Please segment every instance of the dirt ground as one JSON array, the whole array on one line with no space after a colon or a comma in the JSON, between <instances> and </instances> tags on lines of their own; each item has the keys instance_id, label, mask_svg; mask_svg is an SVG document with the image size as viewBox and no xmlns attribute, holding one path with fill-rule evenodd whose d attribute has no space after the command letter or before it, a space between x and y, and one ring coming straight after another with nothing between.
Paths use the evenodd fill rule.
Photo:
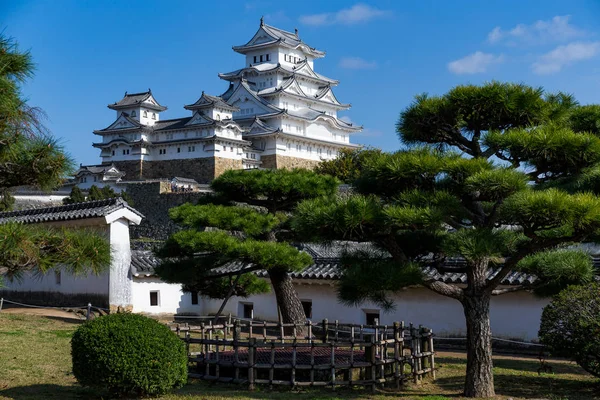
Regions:
<instances>
[{"instance_id":1,"label":"dirt ground","mask_svg":"<svg viewBox=\"0 0 600 400\"><path fill-rule=\"evenodd\" d=\"M44 309L38 308L18 307L14 306L8 307L4 306L0 312L4 314L32 315L40 316L53 317L58 317L65 320L70 320L70 319L78 321L85 320L85 315L77 314L77 313L59 309Z\"/></svg>"}]
</instances>

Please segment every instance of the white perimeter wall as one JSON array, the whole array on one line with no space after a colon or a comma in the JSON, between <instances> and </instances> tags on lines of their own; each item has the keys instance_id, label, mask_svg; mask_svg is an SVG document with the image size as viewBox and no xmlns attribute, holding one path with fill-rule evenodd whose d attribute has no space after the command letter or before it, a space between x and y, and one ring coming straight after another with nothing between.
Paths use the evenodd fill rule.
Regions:
<instances>
[{"instance_id":1,"label":"white perimeter wall","mask_svg":"<svg viewBox=\"0 0 600 400\"><path fill-rule=\"evenodd\" d=\"M134 277L132 287L133 312L156 314L167 313L171 314L184 313L204 314L203 305L203 299L199 298L198 305L191 305L191 293L182 293L180 284L172 284L166 283L155 277ZM150 306L150 292L159 291L159 306Z\"/></svg>"},{"instance_id":2,"label":"white perimeter wall","mask_svg":"<svg viewBox=\"0 0 600 400\"><path fill-rule=\"evenodd\" d=\"M396 297L396 309L388 313L380 311L380 324L391 324L397 320L429 327L439 336L466 336L466 328L462 307L458 301L441 296L423 288L411 288ZM550 300L537 298L531 294L523 292L516 292L492 298L491 311L491 320L493 335L499 337L531 340L537 337L542 309ZM342 322L362 324L366 323L365 311L376 311L380 308L368 302L358 307L351 307L338 303L334 286L324 285L296 285L300 300L312 300L312 321L318 321L326 318L330 321L338 320ZM231 298L223 313L242 317L240 303L248 302L253 303L254 317L258 319L277 320L278 316L274 294L268 294L246 298ZM217 300L203 299L204 305L202 314L216 313L221 303Z\"/></svg>"},{"instance_id":3,"label":"white perimeter wall","mask_svg":"<svg viewBox=\"0 0 600 400\"><path fill-rule=\"evenodd\" d=\"M5 287L1 290L28 291L32 291L55 292L67 294L95 294L108 296L109 286L109 276L108 272L100 275L80 276L74 276L64 272L61 272L59 285L54 270L45 275L39 276L25 275L21 281L16 281L11 282L5 278L4 283Z\"/></svg>"}]
</instances>

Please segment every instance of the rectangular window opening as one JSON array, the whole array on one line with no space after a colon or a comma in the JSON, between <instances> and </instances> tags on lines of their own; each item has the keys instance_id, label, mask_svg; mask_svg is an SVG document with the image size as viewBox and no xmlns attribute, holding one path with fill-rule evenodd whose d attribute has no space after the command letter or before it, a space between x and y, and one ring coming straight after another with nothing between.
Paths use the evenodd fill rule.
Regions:
<instances>
[{"instance_id":1,"label":"rectangular window opening","mask_svg":"<svg viewBox=\"0 0 600 400\"><path fill-rule=\"evenodd\" d=\"M55 281L56 285L61 285L62 277L61 272L62 271L59 270L55 271Z\"/></svg>"},{"instance_id":2,"label":"rectangular window opening","mask_svg":"<svg viewBox=\"0 0 600 400\"><path fill-rule=\"evenodd\" d=\"M312 317L312 301L310 300L304 300L306 301L301 301L304 312L305 315L307 319L311 319Z\"/></svg>"},{"instance_id":3,"label":"rectangular window opening","mask_svg":"<svg viewBox=\"0 0 600 400\"><path fill-rule=\"evenodd\" d=\"M150 306L159 306L159 291L150 291Z\"/></svg>"},{"instance_id":4,"label":"rectangular window opening","mask_svg":"<svg viewBox=\"0 0 600 400\"><path fill-rule=\"evenodd\" d=\"M380 315L379 311L365 311L366 323L368 325L378 325L380 320Z\"/></svg>"},{"instance_id":5,"label":"rectangular window opening","mask_svg":"<svg viewBox=\"0 0 600 400\"><path fill-rule=\"evenodd\" d=\"M198 292L191 292L191 304L194 305L198 305Z\"/></svg>"},{"instance_id":6,"label":"rectangular window opening","mask_svg":"<svg viewBox=\"0 0 600 400\"><path fill-rule=\"evenodd\" d=\"M249 319L253 319L254 318L253 309L253 303L244 303L243 306L243 318Z\"/></svg>"}]
</instances>

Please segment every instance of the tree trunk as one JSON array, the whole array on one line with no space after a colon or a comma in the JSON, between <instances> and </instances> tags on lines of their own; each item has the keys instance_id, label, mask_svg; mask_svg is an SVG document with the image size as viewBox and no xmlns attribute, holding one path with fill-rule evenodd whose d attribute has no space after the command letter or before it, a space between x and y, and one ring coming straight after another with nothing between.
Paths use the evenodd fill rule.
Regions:
<instances>
[{"instance_id":1,"label":"tree trunk","mask_svg":"<svg viewBox=\"0 0 600 400\"><path fill-rule=\"evenodd\" d=\"M304 324L306 320L302 304L294 287L291 278L286 270L282 268L273 268L269 270L269 276L276 296L276 300L280 310L283 323L291 323Z\"/></svg>"},{"instance_id":2,"label":"tree trunk","mask_svg":"<svg viewBox=\"0 0 600 400\"><path fill-rule=\"evenodd\" d=\"M467 328L467 366L464 393L466 397L488 398L495 396L493 377L493 366L491 340L491 332L489 314L490 296L486 294L477 296L465 296L462 302L463 304Z\"/></svg>"}]
</instances>

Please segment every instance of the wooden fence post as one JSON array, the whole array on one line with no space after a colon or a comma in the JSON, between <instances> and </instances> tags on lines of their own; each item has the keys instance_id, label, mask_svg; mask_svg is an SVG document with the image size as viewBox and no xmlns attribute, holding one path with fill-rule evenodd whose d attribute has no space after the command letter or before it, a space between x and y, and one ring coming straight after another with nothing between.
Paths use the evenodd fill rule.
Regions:
<instances>
[{"instance_id":1,"label":"wooden fence post","mask_svg":"<svg viewBox=\"0 0 600 400\"><path fill-rule=\"evenodd\" d=\"M394 377L396 389L400 389L400 368L402 368L402 363L400 359L402 356L400 353L400 346L399 339L400 335L399 330L400 330L400 326L399 322L394 322L393 326L394 346Z\"/></svg>"},{"instance_id":2,"label":"wooden fence post","mask_svg":"<svg viewBox=\"0 0 600 400\"><path fill-rule=\"evenodd\" d=\"M249 390L254 390L255 388L254 379L255 381L254 374L255 353L256 345L256 338L250 338L248 344L248 374Z\"/></svg>"},{"instance_id":3,"label":"wooden fence post","mask_svg":"<svg viewBox=\"0 0 600 400\"><path fill-rule=\"evenodd\" d=\"M376 339L375 335L371 335L370 340L371 345L368 349L370 350L370 354L368 355L368 359L371 366L370 369L370 379L372 382L371 389L372 393L376 393L376 370L377 372L376 363L377 360L376 355ZM365 355L367 355L366 352L367 348L365 348Z\"/></svg>"},{"instance_id":4,"label":"wooden fence post","mask_svg":"<svg viewBox=\"0 0 600 400\"><path fill-rule=\"evenodd\" d=\"M325 343L328 341L328 321L327 319L323 319L322 324L323 333L322 336L322 342Z\"/></svg>"}]
</instances>

